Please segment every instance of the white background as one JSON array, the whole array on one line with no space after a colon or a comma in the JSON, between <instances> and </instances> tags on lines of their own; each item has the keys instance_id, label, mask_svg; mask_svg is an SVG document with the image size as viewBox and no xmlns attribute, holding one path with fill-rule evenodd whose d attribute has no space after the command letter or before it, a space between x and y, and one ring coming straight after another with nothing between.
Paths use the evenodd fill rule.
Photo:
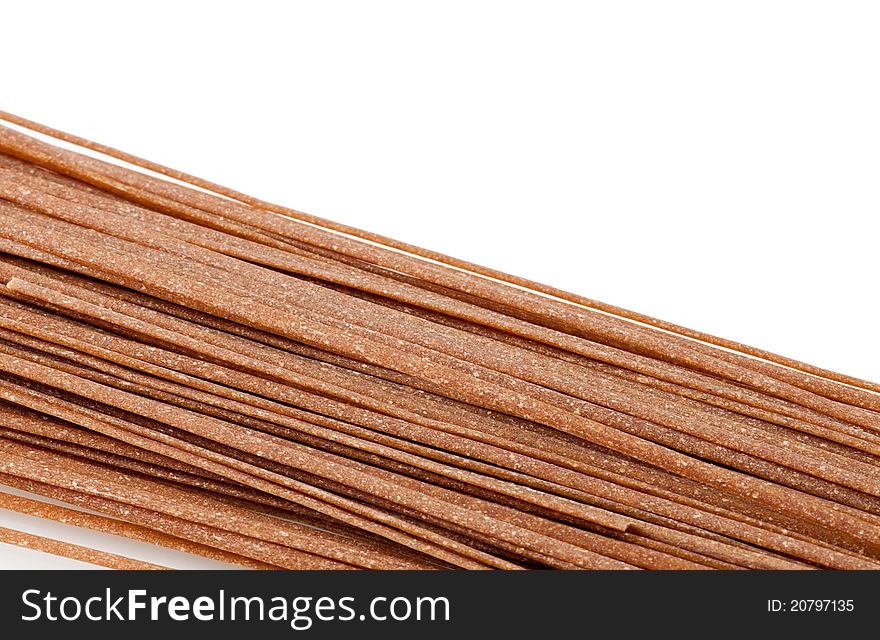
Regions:
<instances>
[{"instance_id":1,"label":"white background","mask_svg":"<svg viewBox=\"0 0 880 640\"><path fill-rule=\"evenodd\" d=\"M0 108L76 133L277 202L840 371L880 380L879 279L880 261L880 4L873 2L673 2L190 2L21 2L0 4ZM0 545L0 567L66 567L78 564ZM0 524L62 536L62 529L0 512ZM160 556L125 544L113 548L145 559ZM197 561L160 557L173 566L206 566ZM100 544L87 533L75 540Z\"/></svg>"}]
</instances>

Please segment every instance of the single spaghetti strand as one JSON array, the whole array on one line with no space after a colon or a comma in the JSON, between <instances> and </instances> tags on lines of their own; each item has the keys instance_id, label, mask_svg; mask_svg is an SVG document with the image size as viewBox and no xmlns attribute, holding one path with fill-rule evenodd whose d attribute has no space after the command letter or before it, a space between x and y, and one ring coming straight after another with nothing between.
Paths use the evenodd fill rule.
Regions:
<instances>
[{"instance_id":1,"label":"single spaghetti strand","mask_svg":"<svg viewBox=\"0 0 880 640\"><path fill-rule=\"evenodd\" d=\"M162 570L168 568L159 565L129 558L122 556L24 532L0 526L0 543L17 546L53 555L64 557L107 568L121 570Z\"/></svg>"}]
</instances>

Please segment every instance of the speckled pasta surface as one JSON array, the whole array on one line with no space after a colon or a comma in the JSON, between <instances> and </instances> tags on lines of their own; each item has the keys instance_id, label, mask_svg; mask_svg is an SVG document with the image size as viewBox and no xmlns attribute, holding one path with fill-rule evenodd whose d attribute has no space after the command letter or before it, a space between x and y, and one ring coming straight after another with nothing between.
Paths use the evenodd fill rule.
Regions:
<instances>
[{"instance_id":1,"label":"speckled pasta surface","mask_svg":"<svg viewBox=\"0 0 880 640\"><path fill-rule=\"evenodd\" d=\"M256 569L880 569L880 386L267 202L0 111L0 200L0 508ZM162 568L148 563L2 528L0 540L113 568ZM103 159L55 146L50 137L102 154Z\"/></svg>"}]
</instances>

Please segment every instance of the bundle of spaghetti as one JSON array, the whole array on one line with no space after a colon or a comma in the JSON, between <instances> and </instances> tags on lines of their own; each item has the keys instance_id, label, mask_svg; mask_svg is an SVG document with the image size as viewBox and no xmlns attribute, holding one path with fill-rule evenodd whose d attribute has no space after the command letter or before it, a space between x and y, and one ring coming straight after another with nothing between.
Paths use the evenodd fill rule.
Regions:
<instances>
[{"instance_id":1,"label":"bundle of spaghetti","mask_svg":"<svg viewBox=\"0 0 880 640\"><path fill-rule=\"evenodd\" d=\"M36 497L0 493L0 508L142 541L250 568L493 569L877 569L880 560L880 385L835 373L272 204L0 111L0 209L0 484ZM84 551L19 535L10 540L82 559ZM130 566L95 552L95 563Z\"/></svg>"}]
</instances>

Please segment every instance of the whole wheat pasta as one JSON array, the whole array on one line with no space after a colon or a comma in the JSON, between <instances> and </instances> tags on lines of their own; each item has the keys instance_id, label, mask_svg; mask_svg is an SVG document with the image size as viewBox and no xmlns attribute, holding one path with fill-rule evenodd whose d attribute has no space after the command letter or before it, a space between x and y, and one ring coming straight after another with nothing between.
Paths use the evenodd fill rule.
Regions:
<instances>
[{"instance_id":1,"label":"whole wheat pasta","mask_svg":"<svg viewBox=\"0 0 880 640\"><path fill-rule=\"evenodd\" d=\"M747 421L740 419L738 425L734 425L738 431L743 432L743 425L748 425L749 423ZM704 411L702 416L701 416L703 420L702 424L705 424L706 419L713 420L712 415L719 416L719 414L708 414ZM854 440L849 440L849 442L858 442L858 446L871 450L871 444L866 442L864 444L860 441ZM685 408L693 408L697 406L693 401L690 405L684 404L689 401L681 401ZM673 424L689 424L685 421L676 422L674 418L670 418ZM724 427L722 427L722 431L718 432L723 438L725 434ZM656 413L648 416L641 416L650 418L652 417L656 418ZM801 446L802 441L795 444L795 448ZM720 418L727 418L726 414L720 414ZM760 431L752 431L760 437ZM829 466L827 462L823 465L827 470ZM325 368L323 377L326 378L327 371ZM741 439L742 437L742 433L740 433L736 436ZM287 354L278 354L278 357L282 357ZM605 386L611 386L606 382ZM730 424L723 426L729 427ZM715 418L716 424L718 418ZM703 432L705 433L705 429Z\"/></svg>"},{"instance_id":2,"label":"whole wheat pasta","mask_svg":"<svg viewBox=\"0 0 880 640\"><path fill-rule=\"evenodd\" d=\"M390 555L382 558L378 550L353 539L344 539L337 535L259 514L253 514L203 493L182 490L168 483L144 479L89 462L24 446L4 439L0 444L3 448L5 461L0 470L11 475L22 475L30 479L50 483L60 482L55 471L45 472L45 461L54 461L53 466L62 466L68 471L61 486L111 498L118 495L122 489L118 486L124 478L126 495L131 504L179 518L184 509L193 513L193 520L201 524L225 530L231 530L289 548L299 559L300 564L314 568L346 568L346 564L323 555L324 551L337 556L336 548L350 547L347 557L353 562L360 558L367 566L387 560L393 563ZM409 563L401 562L396 568L420 568Z\"/></svg>"},{"instance_id":3,"label":"whole wheat pasta","mask_svg":"<svg viewBox=\"0 0 880 640\"><path fill-rule=\"evenodd\" d=\"M253 243L228 247L228 235L216 234L220 238L205 237L211 230L200 229L197 225L188 225L183 220L169 225L166 217L148 210L97 197L91 193L86 194L87 198L75 199L80 193L71 189L57 188L53 191L51 187L47 192L70 198L77 202L108 208L130 217L136 217L143 224L208 248L215 248L224 253L290 272L307 275L339 284L344 284L368 291L380 291L386 295L392 295L391 289L395 289L393 296L395 300L413 301L432 309L450 312L461 318L467 318L471 309L462 303L442 306L451 299L441 296L432 296L422 290L415 289L420 293L408 296L400 292L393 281L386 278L369 286L362 283L363 278L353 280L346 277L349 272L338 268L329 276L325 265L302 266L302 258L298 256L292 263L289 255L276 251L261 259L267 250L259 244ZM506 330L521 336L534 337L544 343L557 346L563 345L575 353L587 356L596 356L593 348L585 352L583 345L599 348L603 346L568 335L550 331L512 318L470 305L485 325ZM605 347L605 353L619 351ZM645 371L645 364L637 370ZM40 183L45 189L47 181ZM434 298L439 300L431 307ZM604 355L606 361L612 356ZM488 314L490 319L482 319Z\"/></svg>"},{"instance_id":4,"label":"whole wheat pasta","mask_svg":"<svg viewBox=\"0 0 880 640\"><path fill-rule=\"evenodd\" d=\"M651 500L643 496L638 498L638 502L636 502L636 504L648 502ZM696 520L702 523L705 523L705 513L698 517L704 519L700 520Z\"/></svg>"},{"instance_id":5,"label":"whole wheat pasta","mask_svg":"<svg viewBox=\"0 0 880 640\"><path fill-rule=\"evenodd\" d=\"M65 542L3 527L0 527L0 543L13 545L102 566L108 568L120 570L154 570L167 568L158 565L124 557L119 555L88 548Z\"/></svg>"},{"instance_id":6,"label":"whole wheat pasta","mask_svg":"<svg viewBox=\"0 0 880 640\"><path fill-rule=\"evenodd\" d=\"M194 185L202 191L51 145L5 127L0 134L0 482L104 514L100 516L3 496L0 501L31 513L159 542L253 568L609 568L688 569L876 568L880 563L880 385L852 378L268 203L2 112L2 119Z\"/></svg>"},{"instance_id":7,"label":"whole wheat pasta","mask_svg":"<svg viewBox=\"0 0 880 640\"><path fill-rule=\"evenodd\" d=\"M194 490L203 490L222 496L224 501L232 505L240 505L259 512L286 518L292 518L302 523L354 537L362 537L358 532L289 502L227 482L206 480L203 476L178 472L163 466L144 464L135 459L69 443L71 429L66 429L68 439L57 439L57 423L51 427L54 438L38 435L31 426L35 421L29 416L28 423L14 429L0 428L0 433L3 437L88 460L102 463L118 470L125 470L187 486ZM79 430L88 435L95 434ZM67 426L59 422L63 428Z\"/></svg>"},{"instance_id":8,"label":"whole wheat pasta","mask_svg":"<svg viewBox=\"0 0 880 640\"><path fill-rule=\"evenodd\" d=\"M233 199L290 217L407 253L541 293L688 337L701 342L719 346L810 374L819 379L800 377L809 383L820 384L822 378L842 382L851 386L880 392L880 384L833 372L759 349L697 331L545 285L389 238L284 207L280 207L182 172L58 130L6 112L0 112L0 119L103 154ZM750 366L760 367L761 361L737 359Z\"/></svg>"},{"instance_id":9,"label":"whole wheat pasta","mask_svg":"<svg viewBox=\"0 0 880 640\"><path fill-rule=\"evenodd\" d=\"M415 385L417 389L432 390L437 387L428 381L421 381L386 370L338 356L286 341L282 338L237 325L224 324L220 319L176 306L168 307L168 303L144 297L131 298L138 294L114 292L110 295L120 295L129 300L135 299L140 304L164 310L171 309L170 313L188 318L195 318L200 322L255 339L273 345L282 345L282 348L314 357L326 362L340 363L344 366L384 377L391 380L402 381L406 384ZM859 431L856 437L843 436L838 429L850 429L849 425L840 423L831 425L832 428L839 431L830 432L823 430L822 435L836 439L846 437L842 441L862 449L873 446L863 440L867 434ZM815 433L815 425L834 420L820 414L813 414L808 416L809 424L799 421L795 423L796 428L811 433ZM720 397L701 395L696 397L683 391L686 396L727 407L732 406ZM648 384L662 385L660 379L640 377L638 381ZM792 415L791 411L804 412L809 410L794 406L790 407L783 406L780 410ZM737 405L746 409L739 411L745 415L754 415L748 405ZM823 439L819 444L825 448L830 447L833 443ZM857 452L846 448L841 451L846 455L851 455ZM88 287L94 286L78 280L77 284ZM792 426L791 422L782 418L780 423ZM747 391L742 388L730 385L740 393ZM792 433L792 437L798 438L800 434ZM424 402L424 394L418 400ZM388 393L387 386L382 392ZM759 413L757 417L767 416ZM613 373L619 373L623 370L618 370ZM101 291L108 292L107 288ZM777 423L781 420L776 418Z\"/></svg>"},{"instance_id":10,"label":"whole wheat pasta","mask_svg":"<svg viewBox=\"0 0 880 640\"><path fill-rule=\"evenodd\" d=\"M275 406L283 410L283 405L277 405ZM362 432L363 432L363 430L359 431ZM106 365L104 366L108 366L110 365ZM338 424L340 423L335 423ZM572 486L574 486L573 484Z\"/></svg>"},{"instance_id":11,"label":"whole wheat pasta","mask_svg":"<svg viewBox=\"0 0 880 640\"><path fill-rule=\"evenodd\" d=\"M99 228L104 231L112 231L115 229L118 233L121 228L118 224L113 224L106 226L106 219L98 217L101 222L94 228ZM395 327L405 326L406 325L396 323L392 320L387 320L382 326L373 328L383 332L391 330ZM420 337L427 335L429 337L434 334L420 331L416 331L416 333L411 333L408 335L408 339L418 341ZM96 217L88 215L90 212L83 209L82 207L77 210L77 214L81 219L84 215L93 221L89 224L95 224ZM363 321L368 322L374 318L375 314L371 315L369 314L365 315L365 311L357 308L353 310L361 312L358 317L364 320ZM540 365L536 365L536 363L523 363L528 365L532 368L526 370L540 371ZM199 252L188 252L182 255L186 255L189 257L197 257ZM155 244L156 240L151 237L149 241L153 246L167 246L163 244ZM64 207L56 202L53 210L57 216L59 210L59 206ZM481 349L476 349L472 352L476 354L484 353ZM519 354L520 358L511 360L514 362L518 362L523 358L523 354ZM260 271L255 271L251 268L250 273L262 275ZM456 345L461 342L462 336L458 336L460 340L452 344ZM573 378L569 377L563 379L568 381L573 380ZM466 344L460 347L464 349L468 348ZM338 305L330 304L331 308ZM142 233L137 236L143 238ZM509 361L502 361L503 365ZM215 260L212 264L216 264L216 257ZM130 239L131 239L131 236L125 236ZM249 265L243 265L243 267L247 267ZM290 284L289 282L285 282L285 284ZM436 348L436 341L434 345ZM521 377L523 374L519 373ZM52 196L46 196L50 198ZM427 343L425 346L429 346ZM485 353L489 353L487 350Z\"/></svg>"},{"instance_id":12,"label":"whole wheat pasta","mask_svg":"<svg viewBox=\"0 0 880 640\"><path fill-rule=\"evenodd\" d=\"M311 469L318 470L316 458L323 458L320 469L323 475L332 480L371 492L394 487L396 499L408 506L418 508L423 499L417 488L406 488L404 483L398 481L393 485L383 483L392 481L390 477L383 481L377 472L350 464L344 473L341 469L338 459L314 450L307 454L307 450L294 444L272 437L263 437L258 433L233 435L227 424L209 417L199 417L189 412L166 406L158 413L151 408L159 405L146 399L138 400L128 394L101 386L56 370L53 378L43 377L39 381L53 385L65 380L86 392L94 398L119 403L120 408L125 408L209 439L219 441L286 465L293 465L307 472ZM483 527L482 518L475 518L469 514L469 508L475 508L484 511L488 506L475 504L459 511L458 501L449 502L435 492L432 504L441 505L446 517L455 517L459 524L475 527ZM41 371L48 372L42 365L30 365L10 355L7 362L15 373L38 377ZM499 523L495 525L496 535L503 536L505 529ZM602 514L603 524L611 525L610 514ZM584 507L575 512L590 518ZM621 528L626 526L626 519L619 518ZM520 530L516 535L522 540L525 532Z\"/></svg>"},{"instance_id":13,"label":"whole wheat pasta","mask_svg":"<svg viewBox=\"0 0 880 640\"><path fill-rule=\"evenodd\" d=\"M206 194L192 191L182 191L174 185L168 184L156 184L156 181L147 176L122 172L122 175L137 184L143 187L149 186L159 191L172 194L179 197L183 197L190 202L199 202L204 204L206 200L227 213L230 208L234 210L236 214L249 216L253 218L255 214L265 213L252 210L243 212L241 207L235 207L234 203L216 198L212 199ZM714 365L727 372L738 371L740 376L745 376L762 384L771 389L789 389L784 385L780 386L775 379L760 373L755 374L744 368L717 361L714 356L694 357L688 353L695 350L699 351L699 344L684 344L669 337L667 343L677 344L684 350L677 356L698 367L710 367ZM64 164L63 159L67 157L64 151L52 153L40 148L40 143L30 140L21 140L15 132L9 131L9 137L17 140L27 149L17 148L13 145L15 152L20 154L27 150L31 151L31 159L38 159L42 154L44 163L48 157L50 163L57 168L59 163ZM639 331L637 327L627 327L623 325L613 323L609 326L605 319L594 315L590 319L601 327L601 331L609 330L614 332L613 326L617 328L615 340L626 334L632 334L639 337L641 341L637 350L645 348L652 340L653 334ZM291 222L283 219L256 215L258 221L275 227L281 222ZM406 257L391 253L393 268L405 270ZM90 167L103 164L89 158L77 157L73 165ZM316 236L322 239L328 234L320 234L313 228L300 225L296 230L312 237ZM855 393L858 402L866 402L876 408L877 404L872 396ZM350 245L345 238L335 237L328 246L335 248ZM132 198L132 186L124 184L119 188L121 193L126 193ZM102 167L118 177L123 170L110 166ZM566 308L555 308L556 312L553 317L557 321L560 313L566 313ZM168 209L168 198L160 197L162 203L157 205ZM469 282L471 288L482 288L482 283L475 281ZM839 393L847 395L848 388L837 385ZM429 263L420 264L420 266L427 267L430 272L433 265ZM780 377L784 377L786 369L779 369ZM377 248L372 245L364 245L369 251ZM143 201L143 192L141 192L138 201ZM512 290L514 294L518 294L520 290ZM630 341L633 337L627 337L626 340ZM811 382L810 376L805 377ZM581 314L580 319L586 319ZM153 204L157 204L154 197ZM109 185L105 182L105 188ZM502 290L505 294L509 292ZM285 225L289 228L290 224ZM32 154L36 153L36 157Z\"/></svg>"},{"instance_id":14,"label":"whole wheat pasta","mask_svg":"<svg viewBox=\"0 0 880 640\"><path fill-rule=\"evenodd\" d=\"M425 251L416 247L401 244L386 238L367 233L362 231L327 221L313 216L309 216L292 210L276 207L247 197L242 195L193 178L189 176L168 170L158 165L151 164L151 168L157 169L162 173L174 173L177 178L194 182L199 182L200 186L224 192L234 198L239 198L259 205L263 205L270 209L295 218L306 219L311 223L316 225L343 231L356 237L365 237L370 239L379 244L387 244L390 246L396 246L405 250L411 250L416 255L426 255ZM157 185L155 180L151 180L148 176L142 176L143 183L151 185L159 191L164 186L164 191L179 195L183 194L188 195L190 201L199 201L203 202L208 198L205 194L193 191L187 192L183 192L175 186L168 183ZM627 312L623 310L586 299L580 298L579 301L585 304L589 307L603 307L610 311L622 312L623 315L635 315L631 312ZM109 151L111 155L122 155L113 150L105 147L101 147L77 138L70 138L61 133L62 137L76 140L80 143L84 143L88 148L98 148L103 151ZM802 376L798 379L805 385L814 384L821 387L822 380L816 380L810 376ZM847 381L855 386L867 386L870 388L872 384L867 382L847 377ZM88 158L78 157L78 164L88 166L93 165L98 162ZM453 262L453 260L440 254L431 254L432 259L438 259L439 262ZM678 330L687 333L695 333L667 323L662 323L665 327L674 331ZM484 268L469 264L458 262L466 268L473 267L475 272L486 271ZM657 324L660 322L647 317L639 315L639 320L647 321L646 324ZM10 116L13 121L33 127L36 125L27 121ZM214 198L212 203L224 205L230 207L232 203ZM145 162L131 156L125 156L127 160L133 160L135 164L145 164ZM501 280L510 280L511 277L497 272L493 272L492 276L501 276ZM278 220L265 216L261 216L257 219L264 222L268 220L274 223ZM25 142L25 146L40 147L36 141L29 140ZM47 131L54 135L58 135L60 133L37 125L36 128L41 129L45 132ZM63 153L49 154L56 163L63 154ZM788 360L795 368L807 366L796 362ZM704 334L697 334L709 338L709 342L717 341L719 340ZM750 359L739 358L737 361L752 364ZM731 342L726 342L735 348L741 345ZM118 171L113 172L114 167L108 167L114 175L119 175ZM695 347L700 347L699 343L689 343ZM831 377L840 377L839 374L833 374L829 373ZM564 298L571 297L570 294L566 294L562 292ZM11 137L15 138L15 132L10 131ZM786 371L780 368L777 373L783 373ZM840 391L840 385L837 385L836 389ZM527 287L531 283L525 282ZM538 285L539 290L544 288ZM341 241L336 244L343 244ZM397 255L392 254L396 259ZM875 386L874 391L878 390ZM831 389L835 389L832 385Z\"/></svg>"},{"instance_id":15,"label":"whole wheat pasta","mask_svg":"<svg viewBox=\"0 0 880 640\"><path fill-rule=\"evenodd\" d=\"M793 505L789 502L785 500L777 500L776 503L784 508L790 508L799 505ZM813 515L828 520L827 516L832 515L825 511L824 510L820 512L813 511ZM750 487L757 486L750 478L744 477L739 479ZM865 531L860 524L854 524L853 526L857 528L858 534L856 535L861 535L865 533ZM767 489L771 489L772 493L779 493L779 488L773 488L767 487ZM803 496L800 500L802 502L811 500L807 496ZM108 312L106 311L100 312L106 316ZM521 417L529 417L529 415L527 414ZM842 521L838 521L838 527ZM750 489L748 490L753 493L754 491ZM834 509L833 504L830 509ZM598 423L595 423L598 427ZM621 432L617 432L619 435ZM616 437L620 437L618 434ZM563 414L555 414L559 415Z\"/></svg>"},{"instance_id":16,"label":"whole wheat pasta","mask_svg":"<svg viewBox=\"0 0 880 640\"><path fill-rule=\"evenodd\" d=\"M338 516L342 522L360 522L362 527L368 531L382 531L385 538L395 540L401 537L393 531L389 531L379 522L398 522L378 510L365 507L355 508L357 512L369 514L375 521L364 521L350 513L344 512L337 505L352 504L342 498L335 498L326 492L311 490L305 485L274 473L221 456L158 432L147 438L135 433L147 434L147 431L134 424L129 424L124 430L118 427L125 422L112 417L86 412L62 400L46 398L25 389L13 391L0 385L0 396L6 399L12 398L22 405L49 413L105 434L181 460L195 463L199 466L233 480L283 498L292 498L294 502L314 506L318 512ZM453 564L475 565L448 552L442 551L427 543L410 541L409 547L428 550L430 555L454 559ZM491 559L483 554L472 553L500 566L509 566L502 561ZM310 497L321 495L329 499L329 503L321 503ZM293 487L306 489L306 494L300 494ZM250 475L247 471L253 471L256 475ZM263 477L276 482L268 482Z\"/></svg>"},{"instance_id":17,"label":"whole wheat pasta","mask_svg":"<svg viewBox=\"0 0 880 640\"><path fill-rule=\"evenodd\" d=\"M167 535L200 546L206 546L224 555L235 564L257 568L273 567L277 568L300 569L310 568L309 562L303 560L303 556L284 546L193 522L127 503L114 501L92 493L88 493L50 483L37 481L19 476L0 473L2 484L105 514L148 529L151 535ZM271 564L262 560L273 560Z\"/></svg>"},{"instance_id":18,"label":"whole wheat pasta","mask_svg":"<svg viewBox=\"0 0 880 640\"><path fill-rule=\"evenodd\" d=\"M0 508L19 513L51 520L65 524L116 535L161 546L174 550L202 556L211 559L256 569L277 569L273 565L253 560L222 551L213 547L190 542L143 527L118 520L23 497L3 492L0 496Z\"/></svg>"}]
</instances>

